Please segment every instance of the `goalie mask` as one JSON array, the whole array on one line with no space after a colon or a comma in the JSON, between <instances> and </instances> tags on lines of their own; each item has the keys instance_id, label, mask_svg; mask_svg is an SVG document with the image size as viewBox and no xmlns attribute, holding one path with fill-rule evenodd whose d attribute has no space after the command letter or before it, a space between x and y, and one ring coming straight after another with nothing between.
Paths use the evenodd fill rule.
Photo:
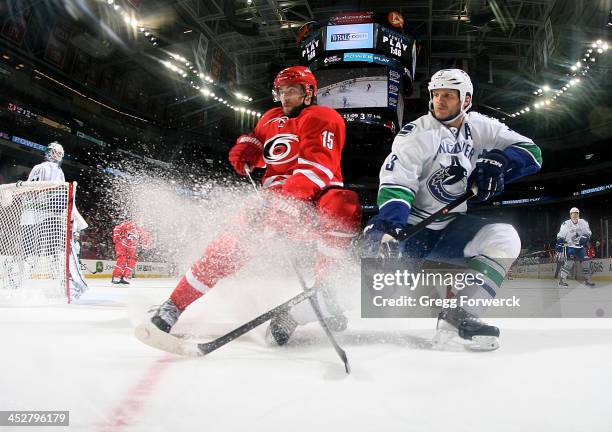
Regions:
<instances>
[{"instance_id":1,"label":"goalie mask","mask_svg":"<svg viewBox=\"0 0 612 432\"><path fill-rule=\"evenodd\" d=\"M45 159L48 161L59 163L61 162L64 156L64 150L61 144L57 142L53 142L48 145L45 155Z\"/></svg>"},{"instance_id":2,"label":"goalie mask","mask_svg":"<svg viewBox=\"0 0 612 432\"><path fill-rule=\"evenodd\" d=\"M429 96L430 94L429 110L433 113L434 109L433 102L433 90L438 89L451 89L459 91L460 107L460 111L458 115L451 119L442 121L445 125L451 123L463 115L470 109L472 105L471 100L468 106L464 108L464 104L466 100L467 95L473 96L473 86L469 75L464 71L460 69L442 69L433 75L428 86Z\"/></svg>"}]
</instances>

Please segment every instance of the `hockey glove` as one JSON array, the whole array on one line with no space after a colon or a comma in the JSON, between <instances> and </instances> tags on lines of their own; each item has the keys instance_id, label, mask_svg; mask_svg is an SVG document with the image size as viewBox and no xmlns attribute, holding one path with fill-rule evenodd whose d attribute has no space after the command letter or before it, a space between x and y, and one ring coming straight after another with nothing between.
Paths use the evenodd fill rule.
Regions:
<instances>
[{"instance_id":1,"label":"hockey glove","mask_svg":"<svg viewBox=\"0 0 612 432\"><path fill-rule=\"evenodd\" d=\"M478 189L477 198L482 201L486 201L493 197L502 193L504 189L504 175L506 170L509 166L509 161L502 151L494 149L479 157L476 162L474 173L474 179Z\"/></svg>"},{"instance_id":2,"label":"hockey glove","mask_svg":"<svg viewBox=\"0 0 612 432\"><path fill-rule=\"evenodd\" d=\"M245 135L241 135L237 140L235 145L230 149L228 160L237 173L242 176L246 175L244 168L245 164L252 168L256 166L262 157L263 151L263 144L252 134Z\"/></svg>"},{"instance_id":3,"label":"hockey glove","mask_svg":"<svg viewBox=\"0 0 612 432\"><path fill-rule=\"evenodd\" d=\"M585 235L581 235L578 240L579 245L582 246L586 246L589 240L589 236Z\"/></svg>"},{"instance_id":4,"label":"hockey glove","mask_svg":"<svg viewBox=\"0 0 612 432\"><path fill-rule=\"evenodd\" d=\"M563 252L563 249L565 245L565 240L562 238L557 238L555 248L556 252L560 253Z\"/></svg>"},{"instance_id":5,"label":"hockey glove","mask_svg":"<svg viewBox=\"0 0 612 432\"><path fill-rule=\"evenodd\" d=\"M400 243L395 237L403 230L405 226L400 224L394 223L380 219L377 215L369 220L363 232L362 253L362 257L367 258L400 258Z\"/></svg>"}]
</instances>

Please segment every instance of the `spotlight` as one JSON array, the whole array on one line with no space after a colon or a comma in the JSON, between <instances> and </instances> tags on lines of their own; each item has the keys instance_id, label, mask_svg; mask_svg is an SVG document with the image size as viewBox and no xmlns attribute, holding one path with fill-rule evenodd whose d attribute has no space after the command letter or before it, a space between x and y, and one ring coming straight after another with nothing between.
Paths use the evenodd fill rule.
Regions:
<instances>
[{"instance_id":1,"label":"spotlight","mask_svg":"<svg viewBox=\"0 0 612 432\"><path fill-rule=\"evenodd\" d=\"M544 87L543 85L543 89L546 93L547 92L551 89L550 88L548 85L545 85Z\"/></svg>"}]
</instances>

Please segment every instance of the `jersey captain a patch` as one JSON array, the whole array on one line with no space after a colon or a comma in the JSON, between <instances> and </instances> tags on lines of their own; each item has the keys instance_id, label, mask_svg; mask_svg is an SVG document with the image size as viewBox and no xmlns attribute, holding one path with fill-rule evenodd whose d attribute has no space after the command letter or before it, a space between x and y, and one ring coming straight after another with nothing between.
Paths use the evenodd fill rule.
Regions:
<instances>
[{"instance_id":1,"label":"jersey captain a patch","mask_svg":"<svg viewBox=\"0 0 612 432\"><path fill-rule=\"evenodd\" d=\"M299 140L298 136L294 134L277 134L265 142L263 152L265 162L270 165L286 163L295 159L298 155L296 151Z\"/></svg>"}]
</instances>

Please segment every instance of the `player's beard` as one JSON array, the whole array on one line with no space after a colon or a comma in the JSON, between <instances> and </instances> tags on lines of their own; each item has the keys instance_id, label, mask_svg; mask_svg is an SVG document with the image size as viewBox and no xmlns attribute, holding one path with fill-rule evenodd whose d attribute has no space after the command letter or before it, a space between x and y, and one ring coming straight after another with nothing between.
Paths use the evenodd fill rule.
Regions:
<instances>
[{"instance_id":1,"label":"player's beard","mask_svg":"<svg viewBox=\"0 0 612 432\"><path fill-rule=\"evenodd\" d=\"M455 112L450 114L447 116L443 118L438 118L435 114L435 110L433 113L434 116L438 121L443 122L449 121L455 118L459 115L461 111L459 107Z\"/></svg>"},{"instance_id":2,"label":"player's beard","mask_svg":"<svg viewBox=\"0 0 612 432\"><path fill-rule=\"evenodd\" d=\"M296 117L300 114L303 109L307 107L305 103L305 97L300 104L286 111L284 107L283 108L283 112L287 117L292 118Z\"/></svg>"}]
</instances>

